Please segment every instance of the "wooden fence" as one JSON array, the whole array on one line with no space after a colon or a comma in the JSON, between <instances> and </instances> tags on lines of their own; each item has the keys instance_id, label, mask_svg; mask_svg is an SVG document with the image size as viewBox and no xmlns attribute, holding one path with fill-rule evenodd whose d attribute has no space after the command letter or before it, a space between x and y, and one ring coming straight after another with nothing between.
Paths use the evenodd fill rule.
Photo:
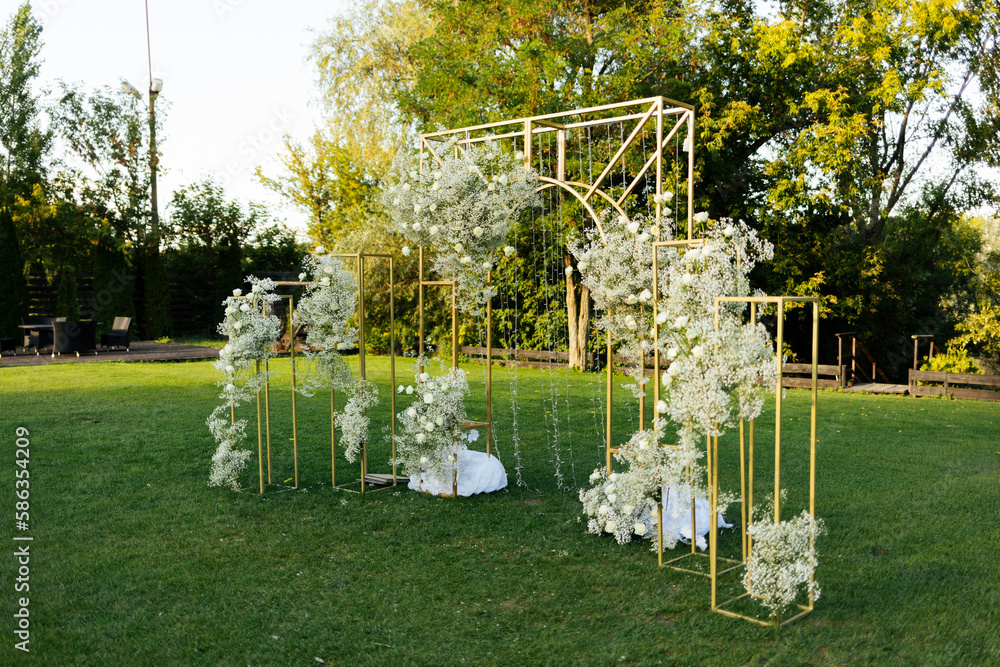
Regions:
<instances>
[{"instance_id":1,"label":"wooden fence","mask_svg":"<svg viewBox=\"0 0 1000 667\"><path fill-rule=\"evenodd\" d=\"M993 401L1000 401L1000 376L992 375L911 370L908 379L908 391L911 396L946 396L956 398L968 398ZM921 385L920 383L936 383L931 385Z\"/></svg>"}]
</instances>

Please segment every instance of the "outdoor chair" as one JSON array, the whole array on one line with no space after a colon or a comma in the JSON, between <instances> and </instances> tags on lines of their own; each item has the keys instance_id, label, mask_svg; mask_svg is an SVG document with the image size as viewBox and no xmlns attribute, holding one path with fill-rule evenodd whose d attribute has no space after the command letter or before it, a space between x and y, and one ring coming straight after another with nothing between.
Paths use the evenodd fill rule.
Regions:
<instances>
[{"instance_id":1,"label":"outdoor chair","mask_svg":"<svg viewBox=\"0 0 1000 667\"><path fill-rule=\"evenodd\" d=\"M24 328L24 335L23 346L26 353L29 348L34 348L37 356L41 349L48 347L52 344L52 331L46 328L35 330ZM32 325L40 325L47 326L51 325L55 318L48 316L27 316L22 318L22 324L26 327ZM67 318L58 318L64 320Z\"/></svg>"},{"instance_id":2,"label":"outdoor chair","mask_svg":"<svg viewBox=\"0 0 1000 667\"><path fill-rule=\"evenodd\" d=\"M0 337L0 357L2 357L3 352L8 351L13 352L16 357L16 350L15 339L12 338Z\"/></svg>"},{"instance_id":3,"label":"outdoor chair","mask_svg":"<svg viewBox=\"0 0 1000 667\"><path fill-rule=\"evenodd\" d=\"M53 356L74 352L78 357L80 352L88 352L92 351L97 354L95 339L97 322L93 321L61 321L57 319L53 323Z\"/></svg>"},{"instance_id":4,"label":"outdoor chair","mask_svg":"<svg viewBox=\"0 0 1000 667\"><path fill-rule=\"evenodd\" d=\"M129 338L129 330L132 318L128 317L115 317L111 332L101 335L101 345L106 348L117 346L121 347L125 347L127 353L130 347Z\"/></svg>"}]
</instances>

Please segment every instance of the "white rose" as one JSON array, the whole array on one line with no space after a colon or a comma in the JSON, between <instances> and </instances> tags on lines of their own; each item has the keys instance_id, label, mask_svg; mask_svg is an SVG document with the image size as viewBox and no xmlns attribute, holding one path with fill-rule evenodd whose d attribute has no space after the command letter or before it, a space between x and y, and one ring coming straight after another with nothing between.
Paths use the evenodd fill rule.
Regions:
<instances>
[{"instance_id":1,"label":"white rose","mask_svg":"<svg viewBox=\"0 0 1000 667\"><path fill-rule=\"evenodd\" d=\"M664 311L662 311L657 314L656 319L656 323L661 325L666 323L667 319L667 313Z\"/></svg>"},{"instance_id":2,"label":"white rose","mask_svg":"<svg viewBox=\"0 0 1000 667\"><path fill-rule=\"evenodd\" d=\"M513 246L507 246L504 248L504 252L507 257L511 257L515 254L516 250Z\"/></svg>"},{"instance_id":3,"label":"white rose","mask_svg":"<svg viewBox=\"0 0 1000 667\"><path fill-rule=\"evenodd\" d=\"M628 231L633 234L637 233L640 227L640 223L636 222L632 222L627 225Z\"/></svg>"},{"instance_id":4,"label":"white rose","mask_svg":"<svg viewBox=\"0 0 1000 667\"><path fill-rule=\"evenodd\" d=\"M298 277L300 282L305 280L305 279L307 276L307 274L303 272L304 273L300 273Z\"/></svg>"},{"instance_id":5,"label":"white rose","mask_svg":"<svg viewBox=\"0 0 1000 667\"><path fill-rule=\"evenodd\" d=\"M321 245L316 247L315 252L317 254L321 254L325 253L325 247Z\"/></svg>"},{"instance_id":6,"label":"white rose","mask_svg":"<svg viewBox=\"0 0 1000 667\"><path fill-rule=\"evenodd\" d=\"M613 506L616 502L617 497L615 493L612 493L607 495L608 500Z\"/></svg>"},{"instance_id":7,"label":"white rose","mask_svg":"<svg viewBox=\"0 0 1000 667\"><path fill-rule=\"evenodd\" d=\"M679 363L674 362L667 368L666 375L673 377L680 373Z\"/></svg>"},{"instance_id":8,"label":"white rose","mask_svg":"<svg viewBox=\"0 0 1000 667\"><path fill-rule=\"evenodd\" d=\"M612 521L608 521L605 526L605 531L609 533L614 533L616 529L616 524Z\"/></svg>"},{"instance_id":9,"label":"white rose","mask_svg":"<svg viewBox=\"0 0 1000 667\"><path fill-rule=\"evenodd\" d=\"M320 281L320 285L326 286L330 285L330 278L326 276L324 276Z\"/></svg>"},{"instance_id":10,"label":"white rose","mask_svg":"<svg viewBox=\"0 0 1000 667\"><path fill-rule=\"evenodd\" d=\"M423 443L426 439L426 437L424 433L420 433L416 434L415 438L418 443ZM421 461L423 463L427 461L423 457Z\"/></svg>"},{"instance_id":11,"label":"white rose","mask_svg":"<svg viewBox=\"0 0 1000 667\"><path fill-rule=\"evenodd\" d=\"M661 200L664 204L672 200L674 196L674 194L670 191L669 191L662 193Z\"/></svg>"},{"instance_id":12,"label":"white rose","mask_svg":"<svg viewBox=\"0 0 1000 667\"><path fill-rule=\"evenodd\" d=\"M429 210L433 212L436 211L437 207L435 203L431 203L429 207Z\"/></svg>"},{"instance_id":13,"label":"white rose","mask_svg":"<svg viewBox=\"0 0 1000 667\"><path fill-rule=\"evenodd\" d=\"M440 416L439 416L435 419L435 423L439 426L443 426L443 418Z\"/></svg>"},{"instance_id":14,"label":"white rose","mask_svg":"<svg viewBox=\"0 0 1000 667\"><path fill-rule=\"evenodd\" d=\"M633 532L639 536L643 536L647 531L647 527L645 523L641 522L636 522L633 527Z\"/></svg>"},{"instance_id":15,"label":"white rose","mask_svg":"<svg viewBox=\"0 0 1000 667\"><path fill-rule=\"evenodd\" d=\"M482 267L486 270L491 270L492 268L492 264L488 261L484 262L483 261Z\"/></svg>"},{"instance_id":16,"label":"white rose","mask_svg":"<svg viewBox=\"0 0 1000 667\"><path fill-rule=\"evenodd\" d=\"M707 221L709 218L709 214L703 211L702 212L696 213L693 217L694 221L699 223Z\"/></svg>"},{"instance_id":17,"label":"white rose","mask_svg":"<svg viewBox=\"0 0 1000 667\"><path fill-rule=\"evenodd\" d=\"M703 356L704 351L702 345L697 345L692 348L691 352L694 357L699 358Z\"/></svg>"},{"instance_id":18,"label":"white rose","mask_svg":"<svg viewBox=\"0 0 1000 667\"><path fill-rule=\"evenodd\" d=\"M599 517L603 517L607 515L610 511L610 507L607 505L601 505L598 510L598 515Z\"/></svg>"},{"instance_id":19,"label":"white rose","mask_svg":"<svg viewBox=\"0 0 1000 667\"><path fill-rule=\"evenodd\" d=\"M678 353L678 348L674 347L669 347L666 354L667 359L671 361L677 357Z\"/></svg>"},{"instance_id":20,"label":"white rose","mask_svg":"<svg viewBox=\"0 0 1000 667\"><path fill-rule=\"evenodd\" d=\"M634 510L635 509L634 505L628 504L627 504L623 506L622 511L626 514L631 514Z\"/></svg>"},{"instance_id":21,"label":"white rose","mask_svg":"<svg viewBox=\"0 0 1000 667\"><path fill-rule=\"evenodd\" d=\"M686 327L689 321L689 316L683 315L675 320L674 324L674 328L678 329Z\"/></svg>"},{"instance_id":22,"label":"white rose","mask_svg":"<svg viewBox=\"0 0 1000 667\"><path fill-rule=\"evenodd\" d=\"M460 262L463 264L467 265L471 264L472 260L470 256L466 255L462 257L461 256Z\"/></svg>"},{"instance_id":23,"label":"white rose","mask_svg":"<svg viewBox=\"0 0 1000 667\"><path fill-rule=\"evenodd\" d=\"M661 381L664 386L668 386L672 380L672 376L668 372L664 372L661 376Z\"/></svg>"},{"instance_id":24,"label":"white rose","mask_svg":"<svg viewBox=\"0 0 1000 667\"><path fill-rule=\"evenodd\" d=\"M440 189L440 184L437 182L436 182L431 186L431 190L434 191L436 191Z\"/></svg>"},{"instance_id":25,"label":"white rose","mask_svg":"<svg viewBox=\"0 0 1000 667\"><path fill-rule=\"evenodd\" d=\"M649 300L652 296L650 290L644 289L639 295L638 300L644 302Z\"/></svg>"},{"instance_id":26,"label":"white rose","mask_svg":"<svg viewBox=\"0 0 1000 667\"><path fill-rule=\"evenodd\" d=\"M659 400L655 406L656 412L661 414L666 412L668 407L664 400Z\"/></svg>"},{"instance_id":27,"label":"white rose","mask_svg":"<svg viewBox=\"0 0 1000 667\"><path fill-rule=\"evenodd\" d=\"M238 288L233 290L233 296L238 297L242 295L242 290Z\"/></svg>"},{"instance_id":28,"label":"white rose","mask_svg":"<svg viewBox=\"0 0 1000 667\"><path fill-rule=\"evenodd\" d=\"M635 295L629 295L626 299L626 303L630 305L637 303L638 299Z\"/></svg>"},{"instance_id":29,"label":"white rose","mask_svg":"<svg viewBox=\"0 0 1000 667\"><path fill-rule=\"evenodd\" d=\"M235 372L235 368L231 365L227 365L225 368L226 373L228 374L232 374Z\"/></svg>"},{"instance_id":30,"label":"white rose","mask_svg":"<svg viewBox=\"0 0 1000 667\"><path fill-rule=\"evenodd\" d=\"M429 230L430 234L435 235L438 233L439 229L440 228L436 225L432 225Z\"/></svg>"},{"instance_id":31,"label":"white rose","mask_svg":"<svg viewBox=\"0 0 1000 667\"><path fill-rule=\"evenodd\" d=\"M685 258L688 261L696 261L701 259L701 251L697 248L692 248L686 253Z\"/></svg>"},{"instance_id":32,"label":"white rose","mask_svg":"<svg viewBox=\"0 0 1000 667\"><path fill-rule=\"evenodd\" d=\"M415 408L411 407L407 409L406 414L411 418L415 418L417 413L416 412Z\"/></svg>"},{"instance_id":33,"label":"white rose","mask_svg":"<svg viewBox=\"0 0 1000 667\"><path fill-rule=\"evenodd\" d=\"M635 331L637 327L637 322L633 319L628 319L627 318L626 323L627 328L631 331Z\"/></svg>"},{"instance_id":34,"label":"white rose","mask_svg":"<svg viewBox=\"0 0 1000 667\"><path fill-rule=\"evenodd\" d=\"M603 489L606 495L610 495L614 493L617 489L617 485L613 482L605 485Z\"/></svg>"},{"instance_id":35,"label":"white rose","mask_svg":"<svg viewBox=\"0 0 1000 667\"><path fill-rule=\"evenodd\" d=\"M233 324L234 328L238 330L242 328L242 322L240 322L238 321Z\"/></svg>"},{"instance_id":36,"label":"white rose","mask_svg":"<svg viewBox=\"0 0 1000 667\"><path fill-rule=\"evenodd\" d=\"M426 464L428 460L426 456L422 456L420 459L420 463L422 464ZM421 434L417 437L422 437L422 434Z\"/></svg>"},{"instance_id":37,"label":"white rose","mask_svg":"<svg viewBox=\"0 0 1000 667\"><path fill-rule=\"evenodd\" d=\"M234 392L236 388L234 384L230 383L228 383L225 388L226 391L232 393L230 392Z\"/></svg>"},{"instance_id":38,"label":"white rose","mask_svg":"<svg viewBox=\"0 0 1000 667\"><path fill-rule=\"evenodd\" d=\"M462 252L464 248L463 244L459 242L460 243L456 243L453 247L456 252Z\"/></svg>"},{"instance_id":39,"label":"white rose","mask_svg":"<svg viewBox=\"0 0 1000 667\"><path fill-rule=\"evenodd\" d=\"M481 227L477 226L472 230L473 235L477 237L478 238L482 236L483 234L483 230Z\"/></svg>"},{"instance_id":40,"label":"white rose","mask_svg":"<svg viewBox=\"0 0 1000 667\"><path fill-rule=\"evenodd\" d=\"M502 174L498 179L501 184L506 185L508 182L508 178L506 174Z\"/></svg>"},{"instance_id":41,"label":"white rose","mask_svg":"<svg viewBox=\"0 0 1000 667\"><path fill-rule=\"evenodd\" d=\"M614 472L612 472L609 476L609 480L616 483L619 478L620 477L618 473Z\"/></svg>"},{"instance_id":42,"label":"white rose","mask_svg":"<svg viewBox=\"0 0 1000 667\"><path fill-rule=\"evenodd\" d=\"M427 372L423 372L419 374L418 379L423 382L429 381L430 377L430 376Z\"/></svg>"},{"instance_id":43,"label":"white rose","mask_svg":"<svg viewBox=\"0 0 1000 667\"><path fill-rule=\"evenodd\" d=\"M240 308L240 311L245 313L250 311L250 307L246 304L242 304Z\"/></svg>"},{"instance_id":44,"label":"white rose","mask_svg":"<svg viewBox=\"0 0 1000 667\"><path fill-rule=\"evenodd\" d=\"M574 270L572 266L568 266L564 269L567 276L573 275L572 274Z\"/></svg>"},{"instance_id":45,"label":"white rose","mask_svg":"<svg viewBox=\"0 0 1000 667\"><path fill-rule=\"evenodd\" d=\"M402 187L402 188L404 191L408 191L412 188L411 187L410 183L404 183Z\"/></svg>"},{"instance_id":46,"label":"white rose","mask_svg":"<svg viewBox=\"0 0 1000 667\"><path fill-rule=\"evenodd\" d=\"M693 275L689 273L685 273L682 277L681 281L682 281L683 284L688 285L692 283L694 278L693 279Z\"/></svg>"},{"instance_id":47,"label":"white rose","mask_svg":"<svg viewBox=\"0 0 1000 667\"><path fill-rule=\"evenodd\" d=\"M402 393L405 391L405 387L403 385L399 385L397 389L397 393Z\"/></svg>"},{"instance_id":48,"label":"white rose","mask_svg":"<svg viewBox=\"0 0 1000 667\"><path fill-rule=\"evenodd\" d=\"M418 222L414 222L412 226L413 230L418 232L421 228L421 224Z\"/></svg>"},{"instance_id":49,"label":"white rose","mask_svg":"<svg viewBox=\"0 0 1000 667\"><path fill-rule=\"evenodd\" d=\"M724 228L723 233L726 238L732 237L735 232L735 228L732 225L728 225Z\"/></svg>"},{"instance_id":50,"label":"white rose","mask_svg":"<svg viewBox=\"0 0 1000 667\"><path fill-rule=\"evenodd\" d=\"M496 190L496 186L495 183L490 183L488 186L488 191L492 192Z\"/></svg>"},{"instance_id":51,"label":"white rose","mask_svg":"<svg viewBox=\"0 0 1000 667\"><path fill-rule=\"evenodd\" d=\"M424 426L424 430L428 432L432 432L434 429L434 424L429 422L427 422Z\"/></svg>"},{"instance_id":52,"label":"white rose","mask_svg":"<svg viewBox=\"0 0 1000 667\"><path fill-rule=\"evenodd\" d=\"M638 240L640 243L644 243L650 240L650 236L648 233L644 232L638 236Z\"/></svg>"},{"instance_id":53,"label":"white rose","mask_svg":"<svg viewBox=\"0 0 1000 667\"><path fill-rule=\"evenodd\" d=\"M411 254L411 250L408 246L404 246L402 249L402 253L404 256L408 256Z\"/></svg>"},{"instance_id":54,"label":"white rose","mask_svg":"<svg viewBox=\"0 0 1000 667\"><path fill-rule=\"evenodd\" d=\"M414 212L414 214L419 214L421 210L421 208L419 204L415 204L413 208Z\"/></svg>"},{"instance_id":55,"label":"white rose","mask_svg":"<svg viewBox=\"0 0 1000 667\"><path fill-rule=\"evenodd\" d=\"M428 393L423 396L423 400L425 404L431 404L434 402L434 398L433 394Z\"/></svg>"},{"instance_id":56,"label":"white rose","mask_svg":"<svg viewBox=\"0 0 1000 667\"><path fill-rule=\"evenodd\" d=\"M328 266L329 267L325 267L324 272L331 275L333 274L333 268Z\"/></svg>"},{"instance_id":57,"label":"white rose","mask_svg":"<svg viewBox=\"0 0 1000 667\"><path fill-rule=\"evenodd\" d=\"M649 440L647 439L643 439L639 444L639 449L644 451L648 449L649 447Z\"/></svg>"},{"instance_id":58,"label":"white rose","mask_svg":"<svg viewBox=\"0 0 1000 667\"><path fill-rule=\"evenodd\" d=\"M578 261L578 268L582 271L586 271L589 265L588 262L584 261L580 261L579 263Z\"/></svg>"},{"instance_id":59,"label":"white rose","mask_svg":"<svg viewBox=\"0 0 1000 667\"><path fill-rule=\"evenodd\" d=\"M406 393L409 395L413 393L414 389L412 386L413 385L408 385L406 389Z\"/></svg>"},{"instance_id":60,"label":"white rose","mask_svg":"<svg viewBox=\"0 0 1000 667\"><path fill-rule=\"evenodd\" d=\"M619 223L623 225L627 225L629 224L629 220L626 215L621 215L619 218Z\"/></svg>"}]
</instances>

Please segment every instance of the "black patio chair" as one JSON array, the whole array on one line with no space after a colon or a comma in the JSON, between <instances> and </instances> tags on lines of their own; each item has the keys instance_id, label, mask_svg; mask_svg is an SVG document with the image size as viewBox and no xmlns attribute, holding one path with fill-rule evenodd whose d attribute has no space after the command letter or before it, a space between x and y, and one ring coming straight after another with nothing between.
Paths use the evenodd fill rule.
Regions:
<instances>
[{"instance_id":1,"label":"black patio chair","mask_svg":"<svg viewBox=\"0 0 1000 667\"><path fill-rule=\"evenodd\" d=\"M53 323L53 356L74 352L78 357L81 352L93 352L96 356L96 321L61 321L57 319Z\"/></svg>"},{"instance_id":2,"label":"black patio chair","mask_svg":"<svg viewBox=\"0 0 1000 667\"><path fill-rule=\"evenodd\" d=\"M37 356L41 350L52 345L52 330L45 328L36 330L24 328L24 335L23 346L26 353L29 348L34 348ZM27 316L22 318L22 324L26 326L33 325L51 325L54 320L66 321L65 317L59 318L55 318L48 316Z\"/></svg>"},{"instance_id":3,"label":"black patio chair","mask_svg":"<svg viewBox=\"0 0 1000 667\"><path fill-rule=\"evenodd\" d=\"M0 337L0 357L2 357L4 351L13 352L16 357L16 341L12 338Z\"/></svg>"},{"instance_id":4,"label":"black patio chair","mask_svg":"<svg viewBox=\"0 0 1000 667\"><path fill-rule=\"evenodd\" d=\"M114 347L115 346L124 347L128 353L130 345L129 341L129 330L132 318L128 317L115 317L111 332L101 335L101 345L106 348Z\"/></svg>"}]
</instances>

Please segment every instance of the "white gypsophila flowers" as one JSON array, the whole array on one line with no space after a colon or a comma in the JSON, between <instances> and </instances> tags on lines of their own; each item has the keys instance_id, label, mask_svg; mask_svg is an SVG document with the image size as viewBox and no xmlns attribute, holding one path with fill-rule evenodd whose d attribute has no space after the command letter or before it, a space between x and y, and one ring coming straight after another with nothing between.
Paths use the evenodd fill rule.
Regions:
<instances>
[{"instance_id":1,"label":"white gypsophila flowers","mask_svg":"<svg viewBox=\"0 0 1000 667\"><path fill-rule=\"evenodd\" d=\"M217 444L217 450L213 456L209 482L211 486L227 485L235 490L239 489L238 478L252 452L239 448L245 438L246 419L232 420L234 409L246 402L267 383L268 376L257 368L258 362L265 362L273 356L274 344L280 332L280 322L270 311L272 304L279 298L273 293L274 283L269 279L260 280L250 275L246 280L253 285L248 295L242 298L242 290L237 289L223 303L225 310L224 318L217 331L229 337L228 343L220 350L218 358L213 364L225 377L217 383L223 388L219 398L224 401L212 413L206 422Z\"/></svg>"},{"instance_id":2,"label":"white gypsophila flowers","mask_svg":"<svg viewBox=\"0 0 1000 667\"><path fill-rule=\"evenodd\" d=\"M441 374L433 376L423 370L430 363L426 357L422 356L417 359L413 369L416 383L415 399L412 405L398 414L396 441L397 459L406 474L413 475L424 472L440 479L450 479L455 455L477 436L478 432L461 430L461 422L466 419L465 399L470 393L465 373L460 369L449 369Z\"/></svg>"},{"instance_id":3,"label":"white gypsophila flowers","mask_svg":"<svg viewBox=\"0 0 1000 667\"><path fill-rule=\"evenodd\" d=\"M815 541L824 531L823 520L813 518L805 509L801 514L790 520L773 523L764 518L753 523L747 530L753 541L743 578L743 584L750 596L770 610L773 618L776 622L782 609L794 603L801 590L815 600L820 597L820 588L815 579L815 570L818 563Z\"/></svg>"},{"instance_id":4,"label":"white gypsophila flowers","mask_svg":"<svg viewBox=\"0 0 1000 667\"><path fill-rule=\"evenodd\" d=\"M457 280L459 308L466 311L485 304L496 292L487 282L492 255L502 249L513 224L514 213L521 208L535 205L538 177L511 154L504 151L493 141L481 146L461 148L456 156L455 142L450 140L434 150L445 158L438 162L434 155L402 154L397 157L393 170L399 180L385 188L383 200L391 220L391 231L401 233L412 244L433 249L432 267L440 276Z\"/></svg>"}]
</instances>

